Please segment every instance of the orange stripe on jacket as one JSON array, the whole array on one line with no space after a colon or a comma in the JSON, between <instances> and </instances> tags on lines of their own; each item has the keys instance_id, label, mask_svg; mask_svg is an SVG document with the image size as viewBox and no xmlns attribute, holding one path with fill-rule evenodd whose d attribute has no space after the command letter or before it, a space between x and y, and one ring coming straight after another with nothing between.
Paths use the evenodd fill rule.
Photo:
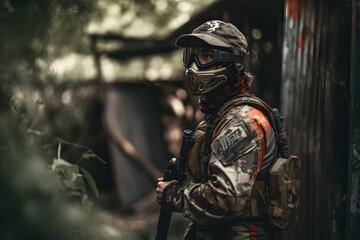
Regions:
<instances>
[{"instance_id":1,"label":"orange stripe on jacket","mask_svg":"<svg viewBox=\"0 0 360 240\"><path fill-rule=\"evenodd\" d=\"M266 139L269 139L270 127L269 123L265 115L259 110L251 106L251 110L247 113L249 116L250 120L249 124L251 129L257 133L257 137L254 140L258 142L260 141L261 152L260 152L258 160L258 165L253 174L253 179L255 180L257 174L262 166L265 154L267 148L269 143Z\"/></svg>"}]
</instances>

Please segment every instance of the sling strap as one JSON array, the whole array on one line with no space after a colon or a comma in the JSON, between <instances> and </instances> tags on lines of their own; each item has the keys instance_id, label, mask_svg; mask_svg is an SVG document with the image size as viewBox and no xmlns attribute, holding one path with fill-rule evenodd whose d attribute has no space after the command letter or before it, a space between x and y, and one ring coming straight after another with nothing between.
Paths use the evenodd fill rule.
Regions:
<instances>
[{"instance_id":1,"label":"sling strap","mask_svg":"<svg viewBox=\"0 0 360 240\"><path fill-rule=\"evenodd\" d=\"M202 159L204 167L204 177L206 182L209 179L208 170L209 161L211 149L210 147L212 139L211 137L214 130L214 126L215 126L214 122L217 116L216 112L214 112L214 113L208 116L204 144L204 153Z\"/></svg>"},{"instance_id":2,"label":"sling strap","mask_svg":"<svg viewBox=\"0 0 360 240\"><path fill-rule=\"evenodd\" d=\"M276 132L274 119L272 115L272 111L271 107L262 100L254 95L248 93L244 93L239 95L235 98L227 102L221 107L217 113L217 117L215 121L216 125L220 122L223 116L233 108L242 105L249 105L254 107L258 109L266 116L274 130Z\"/></svg>"}]
</instances>

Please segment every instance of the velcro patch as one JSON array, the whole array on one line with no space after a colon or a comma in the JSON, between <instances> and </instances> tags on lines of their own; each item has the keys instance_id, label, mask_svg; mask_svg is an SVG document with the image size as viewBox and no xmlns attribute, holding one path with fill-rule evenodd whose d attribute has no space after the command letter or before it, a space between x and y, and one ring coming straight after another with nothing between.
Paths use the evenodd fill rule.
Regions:
<instances>
[{"instance_id":1,"label":"velcro patch","mask_svg":"<svg viewBox=\"0 0 360 240\"><path fill-rule=\"evenodd\" d=\"M256 142L252 140L255 138L243 121L235 126L232 126L227 129L223 129L221 134L212 142L211 147L214 153L221 162L225 165L229 164L236 159L252 150L256 148Z\"/></svg>"}]
</instances>

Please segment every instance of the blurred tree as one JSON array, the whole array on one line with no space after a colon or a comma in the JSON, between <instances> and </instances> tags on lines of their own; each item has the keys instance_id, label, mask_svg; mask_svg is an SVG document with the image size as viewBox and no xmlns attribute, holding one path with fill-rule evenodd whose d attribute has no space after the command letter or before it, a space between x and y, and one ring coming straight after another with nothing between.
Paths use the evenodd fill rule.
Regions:
<instances>
[{"instance_id":1,"label":"blurred tree","mask_svg":"<svg viewBox=\"0 0 360 240\"><path fill-rule=\"evenodd\" d=\"M84 220L87 214L83 209L67 200L60 191L61 186L41 157L31 154L23 132L18 128L23 124L19 114L2 103L0 122L0 187L1 191L0 206L0 239L7 239L77 239L79 232L77 229ZM0 96L0 102L7 102L9 98L1 87Z\"/></svg>"},{"instance_id":2,"label":"blurred tree","mask_svg":"<svg viewBox=\"0 0 360 240\"><path fill-rule=\"evenodd\" d=\"M52 74L44 73L39 65L39 58L50 58L59 54L68 47L81 50L81 46L77 46L76 34L69 34L79 32L84 26L93 7L86 1L40 1L18 1L14 3L7 1L0 1L0 53L0 105L1 109L0 124L0 187L1 191L0 206L0 239L78 239L86 234L80 233L79 229L87 214L84 210L64 197L59 180L50 171L49 163L51 158L45 162L49 155L41 156L34 151L42 146L36 142L34 137L27 132L34 126L39 127L44 120L40 121L45 104L45 93L53 83L55 78ZM42 127L38 129L47 132Z\"/></svg>"},{"instance_id":3,"label":"blurred tree","mask_svg":"<svg viewBox=\"0 0 360 240\"><path fill-rule=\"evenodd\" d=\"M112 33L119 34L126 37L155 37L160 38L165 36L189 20L192 15L206 6L215 1L216 0L142 0L124 0L120 1L112 0L97 0L97 9L102 13L101 19L96 19L96 21L90 21L87 30L91 33Z\"/></svg>"}]
</instances>

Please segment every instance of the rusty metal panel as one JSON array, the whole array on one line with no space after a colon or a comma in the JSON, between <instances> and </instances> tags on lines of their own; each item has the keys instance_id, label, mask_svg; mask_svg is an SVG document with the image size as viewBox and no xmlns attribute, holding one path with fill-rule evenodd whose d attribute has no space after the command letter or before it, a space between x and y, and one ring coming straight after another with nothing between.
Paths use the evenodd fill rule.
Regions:
<instances>
[{"instance_id":1,"label":"rusty metal panel","mask_svg":"<svg viewBox=\"0 0 360 240\"><path fill-rule=\"evenodd\" d=\"M299 222L296 228L281 233L280 239L344 239L345 230L347 181L348 147L349 91L351 44L351 0L285 0L285 9L282 70L282 83L281 110L285 118L285 125L288 134L290 151L300 156L302 160L302 202Z\"/></svg>"},{"instance_id":2,"label":"rusty metal panel","mask_svg":"<svg viewBox=\"0 0 360 240\"><path fill-rule=\"evenodd\" d=\"M360 0L353 0L352 38L352 53L353 53L351 65L350 101L350 120L349 143L349 161L348 190L347 223L346 239L352 240L353 239L360 239L360 190L359 186L360 182L360 71L359 67L360 61Z\"/></svg>"}]
</instances>

